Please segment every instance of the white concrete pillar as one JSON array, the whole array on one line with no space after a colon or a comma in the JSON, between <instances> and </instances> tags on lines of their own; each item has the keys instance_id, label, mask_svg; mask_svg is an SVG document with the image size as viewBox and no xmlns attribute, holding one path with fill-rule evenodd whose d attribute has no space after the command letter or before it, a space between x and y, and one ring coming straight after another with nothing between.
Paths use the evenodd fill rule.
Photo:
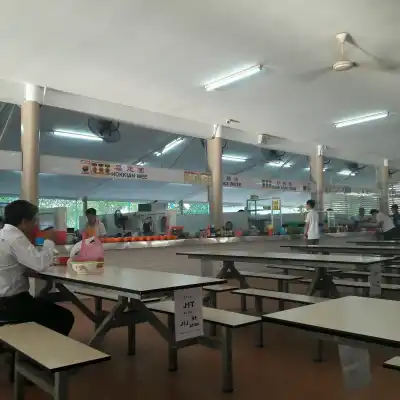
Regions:
<instances>
[{"instance_id":1,"label":"white concrete pillar","mask_svg":"<svg viewBox=\"0 0 400 400\"><path fill-rule=\"evenodd\" d=\"M377 167L376 171L377 175L377 184L378 192L380 196L379 201L379 210L387 215L389 212L389 164L388 159L384 159L383 166Z\"/></svg>"},{"instance_id":2,"label":"white concrete pillar","mask_svg":"<svg viewBox=\"0 0 400 400\"><path fill-rule=\"evenodd\" d=\"M24 102L21 107L21 139L22 161L21 188L21 199L27 200L34 204L38 204L38 181L40 168L39 161L39 145L40 141L39 122L40 106L42 99L42 88L31 84L25 84L25 97Z\"/></svg>"},{"instance_id":3,"label":"white concrete pillar","mask_svg":"<svg viewBox=\"0 0 400 400\"><path fill-rule=\"evenodd\" d=\"M220 125L214 125L213 137L207 141L207 158L208 168L211 174L211 184L209 192L209 198L210 220L212 225L214 225L215 229L222 229L224 224L223 221L223 192L222 169L222 138L221 132L223 127Z\"/></svg>"},{"instance_id":4,"label":"white concrete pillar","mask_svg":"<svg viewBox=\"0 0 400 400\"><path fill-rule=\"evenodd\" d=\"M179 215L183 215L184 213L184 204L183 200L180 200L178 204L179 206Z\"/></svg>"},{"instance_id":5,"label":"white concrete pillar","mask_svg":"<svg viewBox=\"0 0 400 400\"><path fill-rule=\"evenodd\" d=\"M316 150L310 157L310 169L311 191L311 198L315 201L316 205L315 209L319 212L323 213L324 209L324 145L317 145Z\"/></svg>"},{"instance_id":6,"label":"white concrete pillar","mask_svg":"<svg viewBox=\"0 0 400 400\"><path fill-rule=\"evenodd\" d=\"M84 217L86 214L86 212L88 208L88 200L87 196L84 196L82 199L83 215Z\"/></svg>"}]
</instances>

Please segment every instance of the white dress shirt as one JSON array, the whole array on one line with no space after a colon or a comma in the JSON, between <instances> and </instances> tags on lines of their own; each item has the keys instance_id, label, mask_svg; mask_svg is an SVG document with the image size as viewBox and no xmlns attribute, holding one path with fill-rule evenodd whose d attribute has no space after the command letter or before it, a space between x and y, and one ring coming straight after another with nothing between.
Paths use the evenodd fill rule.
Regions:
<instances>
[{"instance_id":1,"label":"white dress shirt","mask_svg":"<svg viewBox=\"0 0 400 400\"><path fill-rule=\"evenodd\" d=\"M29 291L29 281L25 274L27 268L40 272L48 268L53 264L54 252L55 243L49 240L45 240L42 250L38 251L30 242L23 232L11 225L6 224L0 231L0 297L8 297Z\"/></svg>"}]
</instances>

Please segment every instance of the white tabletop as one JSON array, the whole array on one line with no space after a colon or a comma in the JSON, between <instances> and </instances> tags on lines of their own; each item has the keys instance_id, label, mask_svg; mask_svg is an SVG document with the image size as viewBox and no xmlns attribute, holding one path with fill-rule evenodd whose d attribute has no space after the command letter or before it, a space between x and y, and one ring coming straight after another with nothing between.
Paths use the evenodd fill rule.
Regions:
<instances>
[{"instance_id":1,"label":"white tabletop","mask_svg":"<svg viewBox=\"0 0 400 400\"><path fill-rule=\"evenodd\" d=\"M393 246L398 245L400 244L400 240L380 240L382 241L374 240L348 240L347 243L355 244L360 245L368 245L377 246Z\"/></svg>"},{"instance_id":2,"label":"white tabletop","mask_svg":"<svg viewBox=\"0 0 400 400\"><path fill-rule=\"evenodd\" d=\"M186 288L201 287L209 285L225 283L227 280L188 275L178 274L138 269L126 268L105 265L104 272L99 274L79 275L69 271L66 267L54 267L50 270L39 274L45 279L53 278L53 279L66 284L71 283L75 283L86 286L135 294L145 294L177 290Z\"/></svg>"},{"instance_id":3,"label":"white tabletop","mask_svg":"<svg viewBox=\"0 0 400 400\"><path fill-rule=\"evenodd\" d=\"M177 255L186 255L193 258L207 258L216 260L221 259L231 259L237 261L243 258L243 261L247 261L251 259L255 259L276 261L281 260L290 262L293 261L303 261L313 263L326 263L349 264L354 264L365 265L378 263L384 261L389 260L392 258L375 256L351 255L334 255L312 254L273 252L257 252L235 251L224 251L220 250L210 251L202 250L204 251L197 251L177 252Z\"/></svg>"},{"instance_id":4,"label":"white tabletop","mask_svg":"<svg viewBox=\"0 0 400 400\"><path fill-rule=\"evenodd\" d=\"M264 315L263 319L267 322L304 329L308 331L329 334L334 336L374 343L392 347L400 347L400 302L396 301L362 297L348 296L311 305L299 307L275 313Z\"/></svg>"},{"instance_id":5,"label":"white tabletop","mask_svg":"<svg viewBox=\"0 0 400 400\"><path fill-rule=\"evenodd\" d=\"M346 254L363 254L390 255L400 255L400 246L377 246L379 245L371 246L354 246L332 245L302 245L297 244L293 245L280 245L285 248L285 247L300 251L311 251L330 252Z\"/></svg>"}]
</instances>

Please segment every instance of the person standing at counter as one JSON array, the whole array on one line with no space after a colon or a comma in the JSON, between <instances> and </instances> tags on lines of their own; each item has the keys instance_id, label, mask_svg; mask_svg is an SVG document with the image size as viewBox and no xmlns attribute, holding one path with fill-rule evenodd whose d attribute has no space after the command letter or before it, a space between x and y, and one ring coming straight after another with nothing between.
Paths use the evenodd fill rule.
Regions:
<instances>
[{"instance_id":1,"label":"person standing at counter","mask_svg":"<svg viewBox=\"0 0 400 400\"><path fill-rule=\"evenodd\" d=\"M391 240L396 239L398 235L397 234L398 231L395 226L393 222L393 221L394 220L384 213L377 210L373 208L370 212L370 213L374 219L377 225L377 227L383 234L383 239L386 240Z\"/></svg>"},{"instance_id":2,"label":"person standing at counter","mask_svg":"<svg viewBox=\"0 0 400 400\"><path fill-rule=\"evenodd\" d=\"M19 323L28 322L35 322L64 335L68 335L74 323L74 317L71 311L54 303L38 297L33 297L29 292L29 280L26 274L27 270L41 272L52 266L53 262L54 242L55 232L49 230L46 234L49 240L45 240L41 252L29 241L37 225L36 217L39 209L29 201L18 200L8 204L5 208L5 225L0 231L0 320Z\"/></svg>"},{"instance_id":3,"label":"person standing at counter","mask_svg":"<svg viewBox=\"0 0 400 400\"><path fill-rule=\"evenodd\" d=\"M308 213L306 218L306 222L304 234L307 244L308 245L317 245L319 242L320 236L319 221L319 217L318 213L315 209L315 201L311 199L307 201L306 206Z\"/></svg>"},{"instance_id":4,"label":"person standing at counter","mask_svg":"<svg viewBox=\"0 0 400 400\"><path fill-rule=\"evenodd\" d=\"M97 219L97 213L96 209L92 208L88 208L86 212L87 222L82 232L82 235L86 235L86 237L91 237L96 236L100 238L101 237L105 237L107 234L105 227L103 223Z\"/></svg>"}]
</instances>

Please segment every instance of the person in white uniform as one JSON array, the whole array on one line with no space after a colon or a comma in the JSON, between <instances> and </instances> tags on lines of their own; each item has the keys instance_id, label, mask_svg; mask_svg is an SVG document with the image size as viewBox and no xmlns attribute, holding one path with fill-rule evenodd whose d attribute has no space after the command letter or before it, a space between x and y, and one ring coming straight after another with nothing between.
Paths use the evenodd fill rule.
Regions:
<instances>
[{"instance_id":1,"label":"person in white uniform","mask_svg":"<svg viewBox=\"0 0 400 400\"><path fill-rule=\"evenodd\" d=\"M0 321L17 323L28 322L35 322L64 335L68 335L74 323L74 316L69 310L39 297L33 297L29 292L29 280L25 273L29 270L41 272L53 266L54 240L45 240L41 252L37 250L29 240L35 230L37 223L36 217L39 209L29 201L18 200L6 205L4 215L5 225L0 231ZM53 233L48 231L48 237L52 237Z\"/></svg>"},{"instance_id":2,"label":"person in white uniform","mask_svg":"<svg viewBox=\"0 0 400 400\"><path fill-rule=\"evenodd\" d=\"M307 244L308 245L317 245L319 242L320 236L319 221L319 217L318 213L315 209L315 201L311 199L306 202L306 206L308 213L306 218L306 222L304 234Z\"/></svg>"},{"instance_id":3,"label":"person in white uniform","mask_svg":"<svg viewBox=\"0 0 400 400\"><path fill-rule=\"evenodd\" d=\"M392 240L397 238L397 230L395 226L392 218L386 214L375 209L371 209L370 213L377 224L377 228L380 230L383 235L383 240Z\"/></svg>"}]
</instances>

